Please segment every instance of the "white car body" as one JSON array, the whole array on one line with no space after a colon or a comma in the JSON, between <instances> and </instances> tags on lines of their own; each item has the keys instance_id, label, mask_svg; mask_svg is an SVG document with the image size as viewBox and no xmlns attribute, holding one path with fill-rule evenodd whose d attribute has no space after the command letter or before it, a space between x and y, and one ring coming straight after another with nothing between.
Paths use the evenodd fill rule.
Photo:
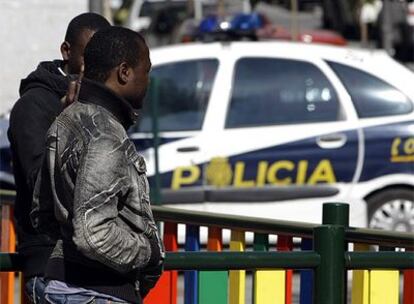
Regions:
<instances>
[{"instance_id":1,"label":"white car body","mask_svg":"<svg viewBox=\"0 0 414 304\"><path fill-rule=\"evenodd\" d=\"M401 185L414 186L413 172L390 174L360 181L361 174L365 160L364 129L377 126L405 122L414 122L414 111L406 114L366 118L359 118L349 94L341 81L328 65L326 60L340 63L372 74L404 93L410 100L414 100L414 75L381 51L372 52L353 49L285 42L236 42L228 43L196 44L166 47L150 51L153 68L171 63L208 58L217 58L219 63L201 130L189 131L160 132L160 138L183 138L159 146L159 171L161 175L173 171L177 168L205 164L216 157L229 157L273 146L279 146L303 140L310 137L315 137L321 149L325 149L328 156L344 143L340 141L323 141L325 136L340 134L350 129L356 132L358 139L356 166L351 182L339 182L334 184L338 191L335 195L302 199L259 202L251 201L233 202L215 201L176 203L167 206L180 208L278 219L321 223L322 207L323 202L345 202L350 204L350 225L361 227L367 227L367 205L365 199L369 194L392 185ZM233 87L234 66L239 59L248 57L281 58L308 62L324 73L335 89L340 102L343 119L338 121L313 123L309 129L309 123L226 129L225 120L228 104ZM153 147L142 151L148 163L148 175L153 176L155 172ZM129 134L133 140L152 138L152 134L138 132ZM240 182L252 187L255 181L244 181L242 177ZM414 135L414 124L408 127ZM273 137L267 134L279 134ZM204 185L207 190L212 187ZM412 162L406 165L412 167ZM174 189L174 180L171 184Z\"/></svg>"}]
</instances>

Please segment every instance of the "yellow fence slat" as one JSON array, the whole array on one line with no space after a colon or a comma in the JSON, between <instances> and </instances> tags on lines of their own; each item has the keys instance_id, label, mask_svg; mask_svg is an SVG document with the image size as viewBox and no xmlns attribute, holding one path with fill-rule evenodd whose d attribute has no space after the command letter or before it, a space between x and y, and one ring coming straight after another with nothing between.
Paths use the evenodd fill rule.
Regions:
<instances>
[{"instance_id":1,"label":"yellow fence slat","mask_svg":"<svg viewBox=\"0 0 414 304\"><path fill-rule=\"evenodd\" d=\"M254 281L255 282L254 289L254 304L285 304L285 284L286 272L281 270L261 270L255 272L255 276Z\"/></svg>"},{"instance_id":2,"label":"yellow fence slat","mask_svg":"<svg viewBox=\"0 0 414 304\"><path fill-rule=\"evenodd\" d=\"M370 304L399 304L399 271L391 270L371 270L370 273Z\"/></svg>"},{"instance_id":3,"label":"yellow fence slat","mask_svg":"<svg viewBox=\"0 0 414 304\"><path fill-rule=\"evenodd\" d=\"M399 271L393 270L353 270L352 293L352 304L399 304ZM354 251L369 251L369 245L363 244L354 244Z\"/></svg>"},{"instance_id":4,"label":"yellow fence slat","mask_svg":"<svg viewBox=\"0 0 414 304\"><path fill-rule=\"evenodd\" d=\"M368 270L355 270L354 272L353 270L352 291L352 304L370 304L369 299L369 281L370 277L369 272Z\"/></svg>"},{"instance_id":5,"label":"yellow fence slat","mask_svg":"<svg viewBox=\"0 0 414 304\"><path fill-rule=\"evenodd\" d=\"M245 304L245 270L231 270L229 276L229 304ZM237 231L231 230L230 251L245 251L245 235L244 231Z\"/></svg>"},{"instance_id":6,"label":"yellow fence slat","mask_svg":"<svg viewBox=\"0 0 414 304\"><path fill-rule=\"evenodd\" d=\"M352 287L352 304L369 304L369 282L370 276L368 270L353 270ZM354 251L369 251L369 245L365 244L354 244Z\"/></svg>"}]
</instances>

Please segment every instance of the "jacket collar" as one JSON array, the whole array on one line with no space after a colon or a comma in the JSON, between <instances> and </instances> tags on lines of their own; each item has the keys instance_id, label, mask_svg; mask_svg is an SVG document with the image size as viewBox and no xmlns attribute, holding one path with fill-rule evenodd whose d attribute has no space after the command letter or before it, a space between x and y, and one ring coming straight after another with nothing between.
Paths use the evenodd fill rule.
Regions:
<instances>
[{"instance_id":1,"label":"jacket collar","mask_svg":"<svg viewBox=\"0 0 414 304\"><path fill-rule=\"evenodd\" d=\"M83 103L89 103L98 105L103 107L116 117L126 130L137 121L137 114L129 103L123 98L107 87L103 84L86 78L83 78L81 87L79 95L79 101Z\"/></svg>"}]
</instances>

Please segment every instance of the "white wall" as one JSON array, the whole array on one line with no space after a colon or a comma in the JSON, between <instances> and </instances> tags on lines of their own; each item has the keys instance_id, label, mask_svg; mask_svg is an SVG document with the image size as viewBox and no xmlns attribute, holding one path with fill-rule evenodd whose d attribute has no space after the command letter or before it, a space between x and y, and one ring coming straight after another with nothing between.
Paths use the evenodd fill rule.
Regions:
<instances>
[{"instance_id":1,"label":"white wall","mask_svg":"<svg viewBox=\"0 0 414 304\"><path fill-rule=\"evenodd\" d=\"M20 83L20 79L25 77L34 69L40 61L49 60L60 58L60 45L63 40L67 25L74 16L87 11L88 7L88 0L0 0L0 114L7 112L18 98L18 90Z\"/></svg>"}]
</instances>

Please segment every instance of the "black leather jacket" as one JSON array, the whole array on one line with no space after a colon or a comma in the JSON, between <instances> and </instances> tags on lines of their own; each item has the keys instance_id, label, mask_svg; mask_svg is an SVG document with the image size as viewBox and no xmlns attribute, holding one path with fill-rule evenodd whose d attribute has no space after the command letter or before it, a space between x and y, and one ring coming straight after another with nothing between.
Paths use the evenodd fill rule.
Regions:
<instances>
[{"instance_id":1,"label":"black leather jacket","mask_svg":"<svg viewBox=\"0 0 414 304\"><path fill-rule=\"evenodd\" d=\"M127 102L103 85L84 79L79 100L61 113L49 130L47 137L47 148L45 164L36 182L32 215L32 219L35 227L59 240L50 259L46 274L48 278L68 281L68 267L55 265L59 258L86 267L107 269L109 277L112 271L130 283L134 280L134 287L143 295L154 285L160 273L160 268L164 255L163 249L152 213L149 198L149 187L145 172L146 168L144 158L137 153L134 145L127 136L126 130L133 122L134 112ZM120 291L115 288L109 291L96 288L91 288L133 302L138 300L131 298L130 291ZM91 275L91 280L98 279L92 274L84 274L83 278L74 279L68 282L83 287L90 287L81 282L86 276ZM147 271L151 282L144 280ZM93 285L109 285L107 281ZM56 270L63 267L63 274ZM119 284L119 279L114 284Z\"/></svg>"}]
</instances>

